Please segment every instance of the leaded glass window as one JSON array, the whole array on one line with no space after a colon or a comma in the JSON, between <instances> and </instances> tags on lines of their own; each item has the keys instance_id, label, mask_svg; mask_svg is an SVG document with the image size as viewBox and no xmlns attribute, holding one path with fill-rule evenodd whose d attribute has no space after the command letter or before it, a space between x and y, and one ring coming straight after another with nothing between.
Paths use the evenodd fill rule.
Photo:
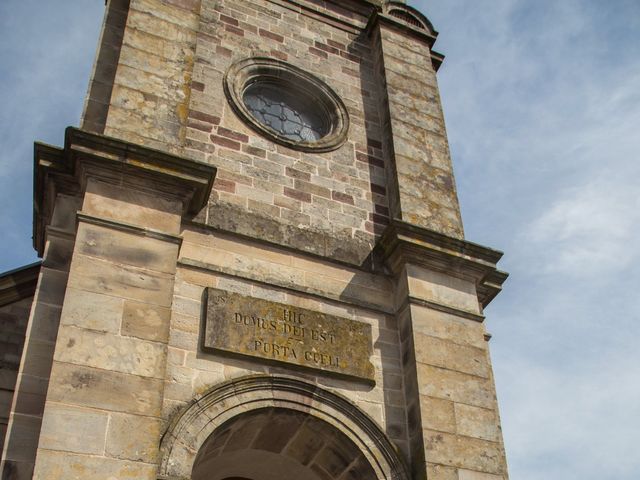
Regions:
<instances>
[{"instance_id":1,"label":"leaded glass window","mask_svg":"<svg viewBox=\"0 0 640 480\"><path fill-rule=\"evenodd\" d=\"M243 97L244 104L253 116L264 125L274 130L285 138L298 142L304 141L308 142L317 141L329 133L329 126L323 117L315 111L318 107L307 99L286 90L280 85L264 82L258 82L249 86L245 91Z\"/></svg>"},{"instance_id":2,"label":"leaded glass window","mask_svg":"<svg viewBox=\"0 0 640 480\"><path fill-rule=\"evenodd\" d=\"M329 86L317 77L294 66L278 60L262 57L254 57L239 61L230 67L225 75L224 86L227 97L234 112L254 130L270 140L293 149L311 152L327 152L339 148L347 139L349 123L348 112L343 102Z\"/></svg>"}]
</instances>

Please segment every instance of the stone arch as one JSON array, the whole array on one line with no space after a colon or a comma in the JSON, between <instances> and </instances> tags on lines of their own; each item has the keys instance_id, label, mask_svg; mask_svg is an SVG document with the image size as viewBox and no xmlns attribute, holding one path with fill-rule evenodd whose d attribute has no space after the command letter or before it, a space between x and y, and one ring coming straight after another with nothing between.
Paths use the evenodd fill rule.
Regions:
<instances>
[{"instance_id":1,"label":"stone arch","mask_svg":"<svg viewBox=\"0 0 640 480\"><path fill-rule=\"evenodd\" d=\"M284 376L251 375L220 384L194 400L173 419L161 441L160 479L191 480L195 465L199 465L204 455L216 451L217 437L235 429L244 428L252 422L257 423L264 422L267 415L277 416L280 422L288 416L288 421L301 424L306 421L311 422L308 428L333 429L337 442L343 445L352 445L356 450L348 457L356 469L370 469L372 478L394 480L409 480L406 468L395 447L376 423L352 403L341 396L295 378ZM269 452L265 451L258 454L268 461ZM243 474L233 473L227 477L243 477ZM361 460L366 461L366 467L361 465Z\"/></svg>"}]
</instances>

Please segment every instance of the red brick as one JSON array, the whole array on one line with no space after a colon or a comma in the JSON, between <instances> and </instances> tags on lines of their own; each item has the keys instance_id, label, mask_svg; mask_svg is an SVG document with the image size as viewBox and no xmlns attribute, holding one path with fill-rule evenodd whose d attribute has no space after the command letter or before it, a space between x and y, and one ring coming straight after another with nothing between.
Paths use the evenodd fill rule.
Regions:
<instances>
[{"instance_id":1,"label":"red brick","mask_svg":"<svg viewBox=\"0 0 640 480\"><path fill-rule=\"evenodd\" d=\"M366 221L368 222L365 222L365 230L371 233L377 234L377 235L382 233L384 231L386 227L383 225L377 224L370 222Z\"/></svg>"},{"instance_id":2,"label":"red brick","mask_svg":"<svg viewBox=\"0 0 640 480\"><path fill-rule=\"evenodd\" d=\"M369 215L369 220L375 223L383 225L387 225L389 222L389 218L386 216L375 213L370 212Z\"/></svg>"},{"instance_id":3,"label":"red brick","mask_svg":"<svg viewBox=\"0 0 640 480\"><path fill-rule=\"evenodd\" d=\"M352 196L341 192L333 191L332 192L332 199L340 202L352 205L354 205L354 200Z\"/></svg>"},{"instance_id":4,"label":"red brick","mask_svg":"<svg viewBox=\"0 0 640 480\"><path fill-rule=\"evenodd\" d=\"M280 43L284 43L284 38L282 35L276 34L267 30L260 28L259 31L259 35L266 38L269 38Z\"/></svg>"},{"instance_id":5,"label":"red brick","mask_svg":"<svg viewBox=\"0 0 640 480\"><path fill-rule=\"evenodd\" d=\"M349 53L348 52L340 51L339 53L341 57L342 57L353 62L360 63L360 57L357 56Z\"/></svg>"},{"instance_id":6,"label":"red brick","mask_svg":"<svg viewBox=\"0 0 640 480\"><path fill-rule=\"evenodd\" d=\"M382 148L382 144L380 141L373 139L367 139L367 141L368 145L374 148L381 150Z\"/></svg>"},{"instance_id":7,"label":"red brick","mask_svg":"<svg viewBox=\"0 0 640 480\"><path fill-rule=\"evenodd\" d=\"M223 14L220 15L220 20L225 23L235 26L238 26L239 24L238 20L236 19Z\"/></svg>"},{"instance_id":8,"label":"red brick","mask_svg":"<svg viewBox=\"0 0 640 480\"><path fill-rule=\"evenodd\" d=\"M189 111L189 117L195 119L216 125L220 123L220 118L209 114L194 110Z\"/></svg>"},{"instance_id":9,"label":"red brick","mask_svg":"<svg viewBox=\"0 0 640 480\"><path fill-rule=\"evenodd\" d=\"M359 77L360 75L358 71L346 67L342 67L342 72L348 75L355 77Z\"/></svg>"},{"instance_id":10,"label":"red brick","mask_svg":"<svg viewBox=\"0 0 640 480\"><path fill-rule=\"evenodd\" d=\"M235 184L234 182L222 179L219 177L217 177L214 182L214 189L224 191L231 193L235 193Z\"/></svg>"},{"instance_id":11,"label":"red brick","mask_svg":"<svg viewBox=\"0 0 640 480\"><path fill-rule=\"evenodd\" d=\"M311 201L311 194L297 190L291 189L287 187L284 187L284 195L291 198L308 203L312 202Z\"/></svg>"},{"instance_id":12,"label":"red brick","mask_svg":"<svg viewBox=\"0 0 640 480\"><path fill-rule=\"evenodd\" d=\"M189 119L188 123L187 121L187 126L195 129L209 133L210 133L212 129L212 125L195 120Z\"/></svg>"},{"instance_id":13,"label":"red brick","mask_svg":"<svg viewBox=\"0 0 640 480\"><path fill-rule=\"evenodd\" d=\"M249 139L247 135L219 126L217 130L217 133L222 136L244 143L247 143Z\"/></svg>"},{"instance_id":14,"label":"red brick","mask_svg":"<svg viewBox=\"0 0 640 480\"><path fill-rule=\"evenodd\" d=\"M309 52L313 54L323 58L326 59L328 58L328 54L325 52L317 49L313 47L309 47Z\"/></svg>"},{"instance_id":15,"label":"red brick","mask_svg":"<svg viewBox=\"0 0 640 480\"><path fill-rule=\"evenodd\" d=\"M388 207L382 205L376 204L375 205L375 209L376 213L387 216L388 218L389 214L389 210Z\"/></svg>"},{"instance_id":16,"label":"red brick","mask_svg":"<svg viewBox=\"0 0 640 480\"><path fill-rule=\"evenodd\" d=\"M344 50L346 49L346 45L336 41L329 39L326 40L327 44L328 44L340 50Z\"/></svg>"},{"instance_id":17,"label":"red brick","mask_svg":"<svg viewBox=\"0 0 640 480\"><path fill-rule=\"evenodd\" d=\"M241 29L231 25L225 25L225 30L231 33L235 34L239 36L244 36L244 30Z\"/></svg>"},{"instance_id":18,"label":"red brick","mask_svg":"<svg viewBox=\"0 0 640 480\"><path fill-rule=\"evenodd\" d=\"M235 150L240 150L240 143L230 139L211 134L210 137L213 143L217 144L224 147Z\"/></svg>"},{"instance_id":19,"label":"red brick","mask_svg":"<svg viewBox=\"0 0 640 480\"><path fill-rule=\"evenodd\" d=\"M266 158L266 150L256 147L248 145L243 145L242 147L242 151L251 155L257 156L262 158Z\"/></svg>"},{"instance_id":20,"label":"red brick","mask_svg":"<svg viewBox=\"0 0 640 480\"><path fill-rule=\"evenodd\" d=\"M377 185L372 183L371 186L371 191L380 195L386 195L386 188L382 186Z\"/></svg>"},{"instance_id":21,"label":"red brick","mask_svg":"<svg viewBox=\"0 0 640 480\"><path fill-rule=\"evenodd\" d=\"M356 152L356 159L359 161L384 168L384 161L380 159L366 154L361 152Z\"/></svg>"},{"instance_id":22,"label":"red brick","mask_svg":"<svg viewBox=\"0 0 640 480\"><path fill-rule=\"evenodd\" d=\"M285 53L274 50L271 50L270 53L271 56L279 59L283 61L287 61L288 59L288 55Z\"/></svg>"},{"instance_id":23,"label":"red brick","mask_svg":"<svg viewBox=\"0 0 640 480\"><path fill-rule=\"evenodd\" d=\"M315 47L319 49L327 52L333 54L338 54L339 50L335 48L317 41L315 41Z\"/></svg>"},{"instance_id":24,"label":"red brick","mask_svg":"<svg viewBox=\"0 0 640 480\"><path fill-rule=\"evenodd\" d=\"M216 53L223 56L227 57L231 57L232 53L233 53L232 50L229 49L221 46L217 46L216 49Z\"/></svg>"}]
</instances>

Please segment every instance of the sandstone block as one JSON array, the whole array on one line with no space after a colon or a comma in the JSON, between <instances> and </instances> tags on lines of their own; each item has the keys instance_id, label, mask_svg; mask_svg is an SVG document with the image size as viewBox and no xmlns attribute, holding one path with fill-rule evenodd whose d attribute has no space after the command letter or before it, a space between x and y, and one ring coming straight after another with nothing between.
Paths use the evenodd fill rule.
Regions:
<instances>
[{"instance_id":1,"label":"sandstone block","mask_svg":"<svg viewBox=\"0 0 640 480\"><path fill-rule=\"evenodd\" d=\"M121 331L122 335L137 337L142 339L166 343L168 341L171 310L168 308L156 306L129 300L125 300Z\"/></svg>"},{"instance_id":2,"label":"sandstone block","mask_svg":"<svg viewBox=\"0 0 640 480\"><path fill-rule=\"evenodd\" d=\"M88 292L74 288L69 287L66 294L65 301L62 312L61 325L71 325L87 329L112 333L117 333L120 329L123 307L123 300L119 298L92 292Z\"/></svg>"},{"instance_id":3,"label":"sandstone block","mask_svg":"<svg viewBox=\"0 0 640 480\"><path fill-rule=\"evenodd\" d=\"M57 404L49 402L42 420L42 425L39 448L87 454L93 454L102 455L104 451L107 426L109 419L107 413L93 410Z\"/></svg>"},{"instance_id":4,"label":"sandstone block","mask_svg":"<svg viewBox=\"0 0 640 480\"><path fill-rule=\"evenodd\" d=\"M455 308L475 313L480 313L475 286L472 282L456 278L444 273L436 272L412 265L407 265L407 270L409 286L409 291L411 295L424 300L431 301Z\"/></svg>"},{"instance_id":5,"label":"sandstone block","mask_svg":"<svg viewBox=\"0 0 640 480\"><path fill-rule=\"evenodd\" d=\"M485 408L493 408L495 404L495 394L491 380L418 363L416 366L418 378L420 378L419 392L422 395L473 405Z\"/></svg>"},{"instance_id":6,"label":"sandstone block","mask_svg":"<svg viewBox=\"0 0 640 480\"><path fill-rule=\"evenodd\" d=\"M504 457L504 452L500 444L486 441L439 432L424 430L425 452L427 462L495 474L503 474L506 470L506 465Z\"/></svg>"},{"instance_id":7,"label":"sandstone block","mask_svg":"<svg viewBox=\"0 0 640 480\"><path fill-rule=\"evenodd\" d=\"M427 364L482 377L489 378L490 371L485 350L473 347L458 345L458 344L419 333L414 333L414 344L416 361Z\"/></svg>"},{"instance_id":8,"label":"sandstone block","mask_svg":"<svg viewBox=\"0 0 640 480\"><path fill-rule=\"evenodd\" d=\"M159 415L161 408L162 381L157 379L106 371L89 367L56 362L52 374L51 382L47 400L80 406L93 407L113 411L153 416Z\"/></svg>"},{"instance_id":9,"label":"sandstone block","mask_svg":"<svg viewBox=\"0 0 640 480\"><path fill-rule=\"evenodd\" d=\"M149 377L161 378L164 372L163 368L165 353L165 347L157 343L103 333L72 327L66 327L60 330L59 340L61 348L57 349L55 359L61 362L80 364L113 371Z\"/></svg>"},{"instance_id":10,"label":"sandstone block","mask_svg":"<svg viewBox=\"0 0 640 480\"><path fill-rule=\"evenodd\" d=\"M455 412L457 428L457 433L461 435L497 442L501 441L501 434L498 416L495 410L490 410L462 404L455 404Z\"/></svg>"},{"instance_id":11,"label":"sandstone block","mask_svg":"<svg viewBox=\"0 0 640 480\"><path fill-rule=\"evenodd\" d=\"M106 454L114 458L151 463L156 463L159 454L158 447L162 433L162 427L163 423L160 419L141 416L115 413L111 415L108 429L106 445Z\"/></svg>"},{"instance_id":12,"label":"sandstone block","mask_svg":"<svg viewBox=\"0 0 640 480\"><path fill-rule=\"evenodd\" d=\"M458 469L458 480L502 480L506 477L502 475L496 475L484 473L468 470Z\"/></svg>"},{"instance_id":13,"label":"sandstone block","mask_svg":"<svg viewBox=\"0 0 640 480\"><path fill-rule=\"evenodd\" d=\"M456 433L456 422L453 402L422 395L420 398L420 408L423 428L452 433Z\"/></svg>"},{"instance_id":14,"label":"sandstone block","mask_svg":"<svg viewBox=\"0 0 640 480\"><path fill-rule=\"evenodd\" d=\"M41 449L38 453L38 462L33 476L33 480L86 480L91 479L122 480L156 480L156 465L97 457L93 456L79 455L66 452L58 452Z\"/></svg>"},{"instance_id":15,"label":"sandstone block","mask_svg":"<svg viewBox=\"0 0 640 480\"><path fill-rule=\"evenodd\" d=\"M171 296L173 285L173 277L169 275L145 270L135 267L118 265L86 256L77 255L73 262L69 286L74 288L97 293L105 293L109 295L146 302L166 307L171 306Z\"/></svg>"},{"instance_id":16,"label":"sandstone block","mask_svg":"<svg viewBox=\"0 0 640 480\"><path fill-rule=\"evenodd\" d=\"M182 206L178 200L165 198L159 195L151 195L128 188L119 187L95 181L88 181L83 207L83 212L89 214L135 225L145 228L149 228L169 233L178 233L180 226Z\"/></svg>"},{"instance_id":17,"label":"sandstone block","mask_svg":"<svg viewBox=\"0 0 640 480\"><path fill-rule=\"evenodd\" d=\"M487 349L487 343L484 337L486 330L482 323L434 310L424 306L416 305L411 305L411 319L413 332L422 334L454 342L461 345L466 345L481 349Z\"/></svg>"},{"instance_id":18,"label":"sandstone block","mask_svg":"<svg viewBox=\"0 0 640 480\"><path fill-rule=\"evenodd\" d=\"M89 224L80 224L76 239L76 252L88 256L100 258L119 264L136 266L150 270L171 274L175 272L178 249L178 245L160 240Z\"/></svg>"}]
</instances>

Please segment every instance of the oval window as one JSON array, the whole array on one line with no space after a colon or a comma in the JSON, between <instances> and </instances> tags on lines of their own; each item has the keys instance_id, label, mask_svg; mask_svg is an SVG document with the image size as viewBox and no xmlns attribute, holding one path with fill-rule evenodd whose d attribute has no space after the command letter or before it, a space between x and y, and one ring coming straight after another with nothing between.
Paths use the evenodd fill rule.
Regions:
<instances>
[{"instance_id":1,"label":"oval window","mask_svg":"<svg viewBox=\"0 0 640 480\"><path fill-rule=\"evenodd\" d=\"M307 151L328 151L338 148L346 139L348 127L348 116L345 106L336 94L325 83L313 76L295 67L277 60L266 58L251 58L236 63L230 68L225 77L225 91L235 112L255 130L276 142L292 148Z\"/></svg>"}]
</instances>

